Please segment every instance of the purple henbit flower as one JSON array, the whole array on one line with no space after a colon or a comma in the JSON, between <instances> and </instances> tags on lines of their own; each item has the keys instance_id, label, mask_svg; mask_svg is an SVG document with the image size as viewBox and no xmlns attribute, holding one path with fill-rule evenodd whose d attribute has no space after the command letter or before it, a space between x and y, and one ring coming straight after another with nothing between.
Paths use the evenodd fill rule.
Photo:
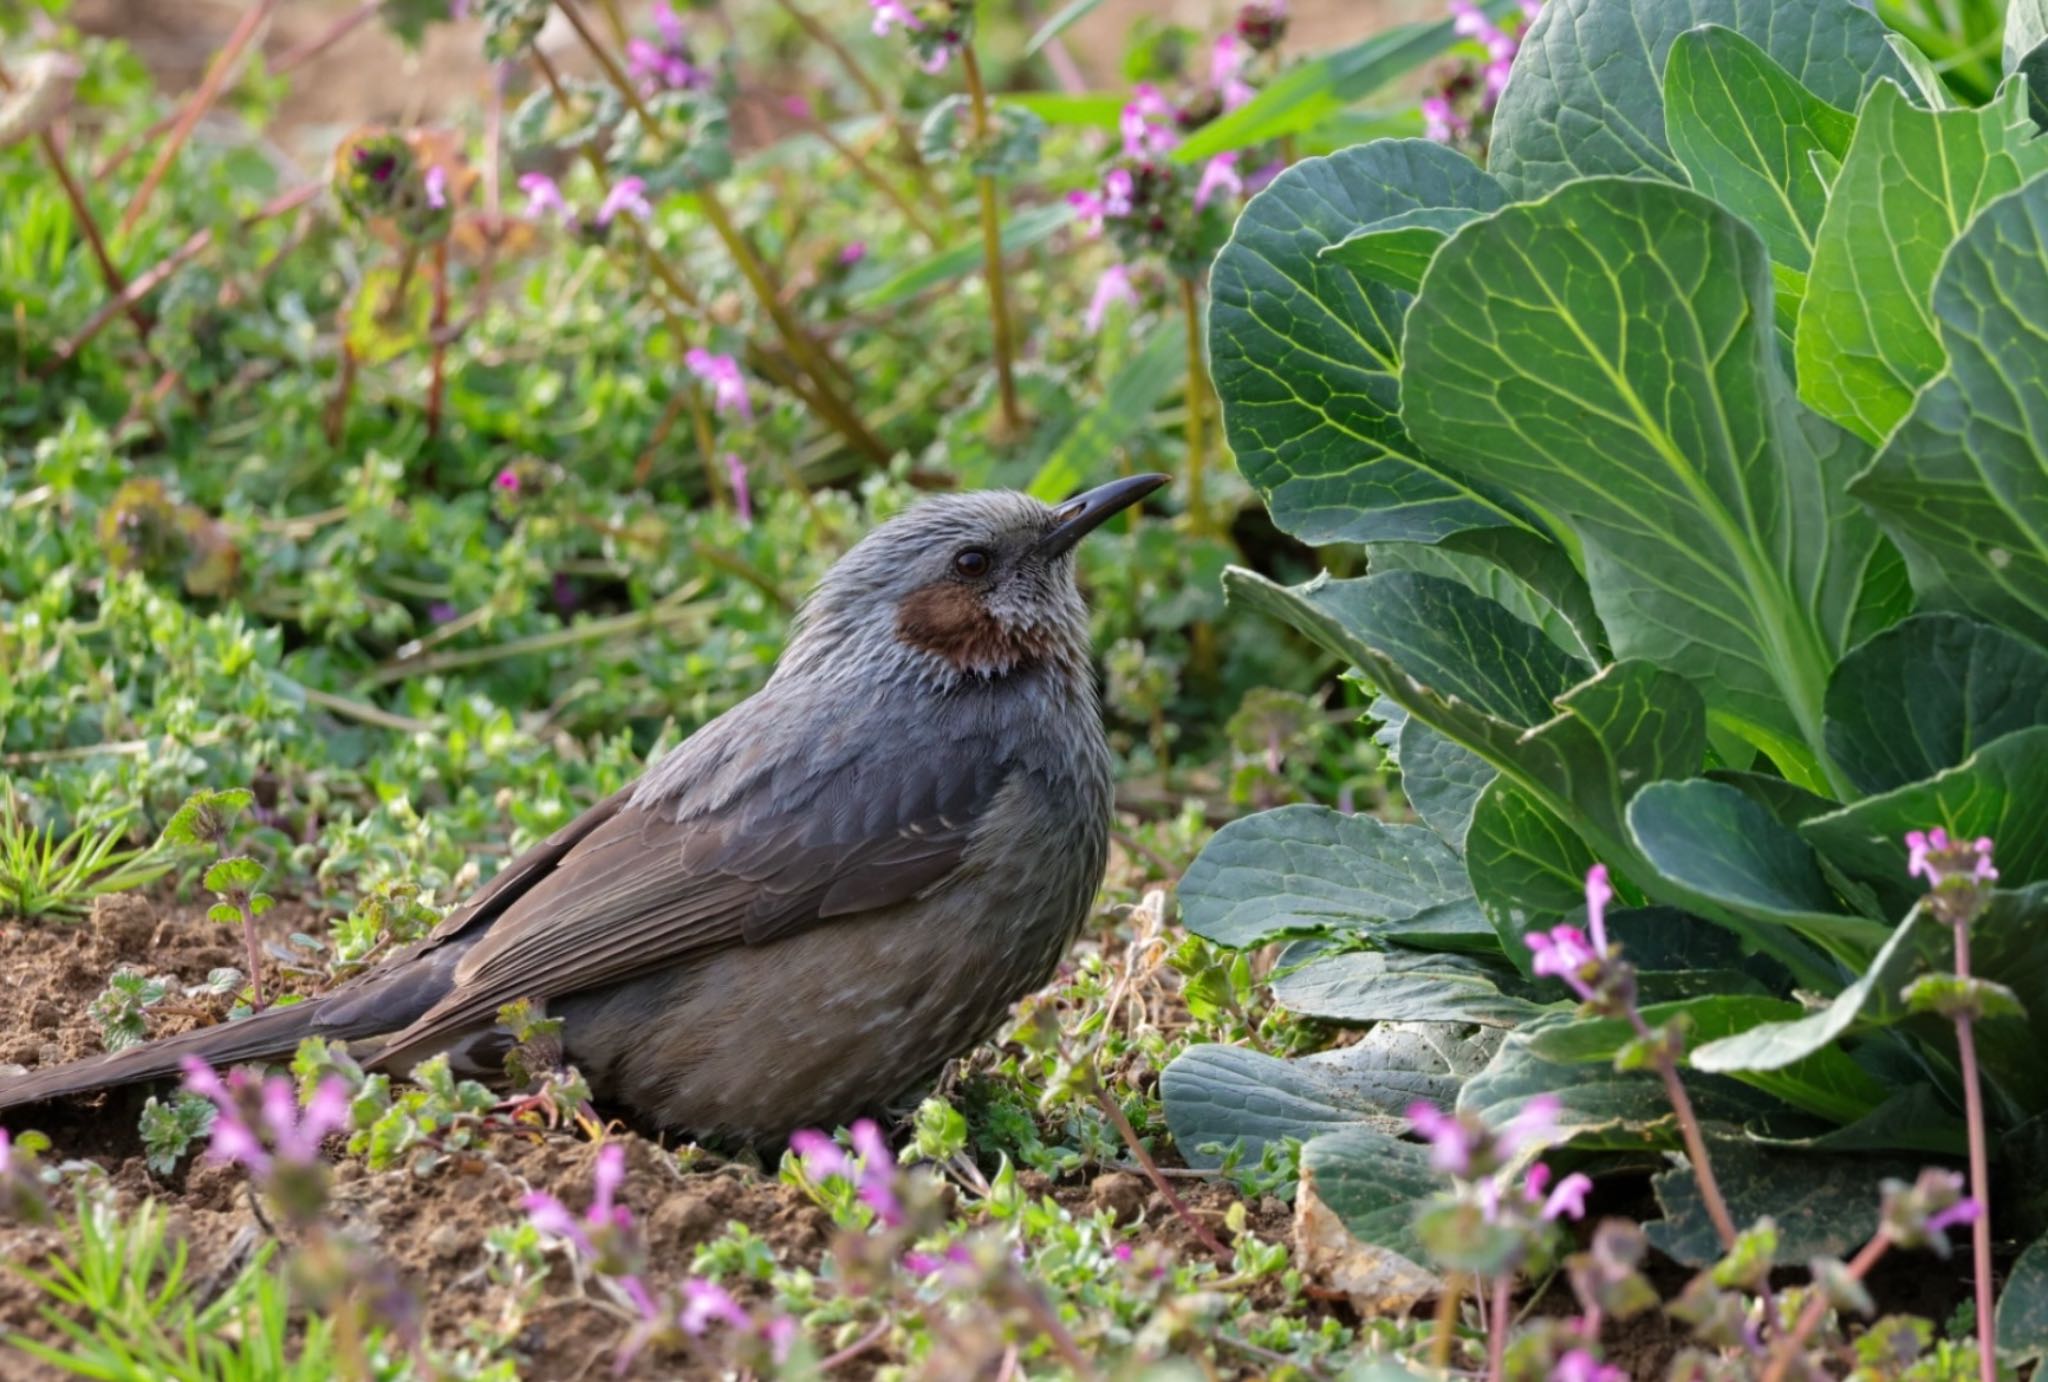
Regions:
<instances>
[{"instance_id":1,"label":"purple henbit flower","mask_svg":"<svg viewBox=\"0 0 2048 1382\"><path fill-rule=\"evenodd\" d=\"M1930 832L1912 831L1906 837L1909 853L1908 876L1924 878L1930 888L1938 889L1956 879L1975 884L1995 882L2000 875L1992 863L1993 841L1989 836L1967 841L1951 838L1945 828L1937 827Z\"/></svg>"},{"instance_id":2,"label":"purple henbit flower","mask_svg":"<svg viewBox=\"0 0 2048 1382\"><path fill-rule=\"evenodd\" d=\"M816 1129L803 1129L792 1133L789 1142L790 1150L796 1153L803 1165L806 1175L815 1182L833 1176L851 1177L852 1171L851 1164L843 1151L829 1135Z\"/></svg>"},{"instance_id":3,"label":"purple henbit flower","mask_svg":"<svg viewBox=\"0 0 2048 1382\"><path fill-rule=\"evenodd\" d=\"M1441 94L1431 94L1420 103L1425 125L1425 137L1438 143L1449 143L1470 131L1470 122L1456 111L1448 97Z\"/></svg>"},{"instance_id":4,"label":"purple henbit flower","mask_svg":"<svg viewBox=\"0 0 2048 1382\"><path fill-rule=\"evenodd\" d=\"M871 1119L860 1119L851 1128L853 1144L862 1161L858 1197L874 1211L879 1222L888 1227L900 1227L908 1220L895 1190L896 1158L876 1124Z\"/></svg>"},{"instance_id":5,"label":"purple henbit flower","mask_svg":"<svg viewBox=\"0 0 2048 1382\"><path fill-rule=\"evenodd\" d=\"M1525 1196L1532 1204L1540 1201L1540 1217L1546 1221L1555 1221L1561 1218L1580 1220L1585 1216L1585 1201L1593 1186L1591 1179L1582 1173L1571 1173L1544 1194L1551 1173L1546 1165L1539 1163L1530 1169L1525 1185Z\"/></svg>"},{"instance_id":6,"label":"purple henbit flower","mask_svg":"<svg viewBox=\"0 0 2048 1382\"><path fill-rule=\"evenodd\" d=\"M686 41L686 31L683 23L667 0L657 0L652 7L652 17L665 45L674 48L682 48Z\"/></svg>"},{"instance_id":7,"label":"purple henbit flower","mask_svg":"<svg viewBox=\"0 0 2048 1382\"><path fill-rule=\"evenodd\" d=\"M887 36L896 25L908 31L919 31L925 26L902 0L869 0L874 13L872 31L878 36Z\"/></svg>"},{"instance_id":8,"label":"purple henbit flower","mask_svg":"<svg viewBox=\"0 0 2048 1382\"><path fill-rule=\"evenodd\" d=\"M1067 192L1065 200L1074 208L1089 238L1099 237L1102 232L1104 219L1106 214L1104 201L1100 195L1091 191L1078 189Z\"/></svg>"},{"instance_id":9,"label":"purple henbit flower","mask_svg":"<svg viewBox=\"0 0 2048 1382\"><path fill-rule=\"evenodd\" d=\"M730 1293L717 1283L700 1278L689 1278L683 1284L683 1303L679 1319L680 1326L684 1333L694 1337L702 1336L714 1321L745 1332L752 1326L751 1318Z\"/></svg>"},{"instance_id":10,"label":"purple henbit flower","mask_svg":"<svg viewBox=\"0 0 2048 1382\"><path fill-rule=\"evenodd\" d=\"M685 365L691 372L712 387L714 408L721 412L736 412L749 422L754 418L745 378L735 358L728 354L714 354L700 347L692 347L685 353Z\"/></svg>"},{"instance_id":11,"label":"purple henbit flower","mask_svg":"<svg viewBox=\"0 0 2048 1382\"><path fill-rule=\"evenodd\" d=\"M1461 1178L1472 1175L1479 1166L1479 1158L1485 1139L1484 1131L1470 1122L1424 1102L1415 1102L1405 1112L1411 1127L1431 1144L1431 1166L1447 1174Z\"/></svg>"},{"instance_id":12,"label":"purple henbit flower","mask_svg":"<svg viewBox=\"0 0 2048 1382\"><path fill-rule=\"evenodd\" d=\"M493 482L496 488L506 493L515 495L521 490L521 481L516 471L510 467L505 467L495 476Z\"/></svg>"},{"instance_id":13,"label":"purple henbit flower","mask_svg":"<svg viewBox=\"0 0 2048 1382\"><path fill-rule=\"evenodd\" d=\"M629 71L639 82L642 90L650 94L662 90L694 90L709 84L710 75L690 62L685 25L664 0L653 7L653 19L661 37L658 44L638 37L628 41L627 50Z\"/></svg>"},{"instance_id":14,"label":"purple henbit flower","mask_svg":"<svg viewBox=\"0 0 2048 1382\"><path fill-rule=\"evenodd\" d=\"M1550 1382L1628 1382L1628 1374L1620 1368L1602 1363L1585 1349L1573 1349L1557 1359L1550 1373Z\"/></svg>"},{"instance_id":15,"label":"purple henbit flower","mask_svg":"<svg viewBox=\"0 0 2048 1382\"><path fill-rule=\"evenodd\" d=\"M1606 910L1614 895L1607 866L1597 863L1588 870L1584 886L1592 944L1603 960L1610 948L1605 925Z\"/></svg>"},{"instance_id":16,"label":"purple henbit flower","mask_svg":"<svg viewBox=\"0 0 2048 1382\"><path fill-rule=\"evenodd\" d=\"M1544 1094L1529 1098L1518 1113L1504 1124L1495 1135L1496 1153L1501 1161L1511 1160L1523 1150L1530 1147L1548 1145L1556 1128L1561 1101L1556 1095Z\"/></svg>"},{"instance_id":17,"label":"purple henbit flower","mask_svg":"<svg viewBox=\"0 0 2048 1382\"><path fill-rule=\"evenodd\" d=\"M1236 110L1250 101L1256 92L1243 78L1242 73L1253 56L1249 46L1236 31L1227 31L1216 39L1211 51L1209 84L1216 91L1225 112Z\"/></svg>"},{"instance_id":18,"label":"purple henbit flower","mask_svg":"<svg viewBox=\"0 0 2048 1382\"><path fill-rule=\"evenodd\" d=\"M1532 932L1524 937L1525 944L1535 953L1532 968L1535 975L1562 978L1583 1001L1593 1001L1596 996L1594 983L1601 961L1584 932L1574 926L1560 925L1547 932Z\"/></svg>"},{"instance_id":19,"label":"purple henbit flower","mask_svg":"<svg viewBox=\"0 0 2048 1382\"><path fill-rule=\"evenodd\" d=\"M1132 100L1122 108L1119 123L1126 157L1143 158L1166 153L1176 146L1180 139L1175 127L1179 114L1152 84L1141 83L1133 88Z\"/></svg>"},{"instance_id":20,"label":"purple henbit flower","mask_svg":"<svg viewBox=\"0 0 2048 1382\"><path fill-rule=\"evenodd\" d=\"M1204 208L1212 198L1220 193L1230 199L1242 196L1244 188L1243 180L1236 170L1237 151L1216 155L1206 163L1194 196L1194 204L1197 209Z\"/></svg>"},{"instance_id":21,"label":"purple henbit flower","mask_svg":"<svg viewBox=\"0 0 2048 1382\"><path fill-rule=\"evenodd\" d=\"M864 241L852 241L839 250L838 261L842 267L851 267L858 264L866 257L867 249Z\"/></svg>"},{"instance_id":22,"label":"purple henbit flower","mask_svg":"<svg viewBox=\"0 0 2048 1382\"><path fill-rule=\"evenodd\" d=\"M438 165L428 167L423 180L426 199L430 207L437 210L444 209L448 206L447 187L447 175L445 169Z\"/></svg>"},{"instance_id":23,"label":"purple henbit flower","mask_svg":"<svg viewBox=\"0 0 2048 1382\"><path fill-rule=\"evenodd\" d=\"M612 186L595 216L595 224L601 227L608 225L613 218L622 213L629 214L646 221L652 214L652 207L645 195L646 184L642 178L630 176L621 179Z\"/></svg>"},{"instance_id":24,"label":"purple henbit flower","mask_svg":"<svg viewBox=\"0 0 2048 1382\"><path fill-rule=\"evenodd\" d=\"M1277 46L1287 29L1288 15L1286 0L1251 0L1240 9L1236 22L1236 30L1255 52L1265 52Z\"/></svg>"},{"instance_id":25,"label":"purple henbit flower","mask_svg":"<svg viewBox=\"0 0 2048 1382\"><path fill-rule=\"evenodd\" d=\"M723 457L729 483L732 489L735 512L742 523L750 525L753 520L753 509L747 470L744 461L737 453L727 452Z\"/></svg>"},{"instance_id":26,"label":"purple henbit flower","mask_svg":"<svg viewBox=\"0 0 2048 1382\"><path fill-rule=\"evenodd\" d=\"M1138 300L1126 265L1116 264L1105 270L1098 280L1084 316L1084 327L1091 334L1099 334L1112 304L1120 302L1134 307Z\"/></svg>"},{"instance_id":27,"label":"purple henbit flower","mask_svg":"<svg viewBox=\"0 0 2048 1382\"><path fill-rule=\"evenodd\" d=\"M1105 176L1103 188L1102 214L1111 217L1120 217L1130 215L1134 205L1135 183L1134 176L1128 168L1112 168Z\"/></svg>"},{"instance_id":28,"label":"purple henbit flower","mask_svg":"<svg viewBox=\"0 0 2048 1382\"><path fill-rule=\"evenodd\" d=\"M538 220L551 213L557 216L564 225L573 227L576 219L573 211L564 199L555 180L543 173L531 172L520 176L517 185L528 198L526 211L528 218Z\"/></svg>"}]
</instances>

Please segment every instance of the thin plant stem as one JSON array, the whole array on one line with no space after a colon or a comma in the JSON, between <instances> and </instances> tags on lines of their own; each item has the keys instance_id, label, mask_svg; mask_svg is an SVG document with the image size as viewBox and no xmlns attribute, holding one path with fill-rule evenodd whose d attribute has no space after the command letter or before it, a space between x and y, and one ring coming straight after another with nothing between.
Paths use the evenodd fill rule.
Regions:
<instances>
[{"instance_id":1,"label":"thin plant stem","mask_svg":"<svg viewBox=\"0 0 2048 1382\"><path fill-rule=\"evenodd\" d=\"M838 136L826 121L814 118L809 121L812 132L831 149L845 159L857 174L880 192L934 249L941 248L941 238L937 230L915 204L856 149Z\"/></svg>"},{"instance_id":2,"label":"thin plant stem","mask_svg":"<svg viewBox=\"0 0 2048 1382\"><path fill-rule=\"evenodd\" d=\"M1828 1307L1827 1296L1816 1289L1804 1306L1791 1334L1778 1343L1762 1382L1782 1382L1823 1318ZM1847 1266L1847 1273L1851 1280L1861 1281L1890 1248L1890 1239L1882 1229L1868 1241Z\"/></svg>"},{"instance_id":3,"label":"thin plant stem","mask_svg":"<svg viewBox=\"0 0 2048 1382\"><path fill-rule=\"evenodd\" d=\"M1003 267L1000 217L995 176L982 172L976 178L994 344L993 349L1004 427L1011 438L1021 434L1023 425L1011 362L1011 329ZM963 69L972 104L974 138L978 146L986 144L991 127L988 97L972 44L961 47Z\"/></svg>"},{"instance_id":4,"label":"thin plant stem","mask_svg":"<svg viewBox=\"0 0 2048 1382\"><path fill-rule=\"evenodd\" d=\"M217 100L231 71L261 28L278 0L257 0L243 15L221 50L215 54L198 86L186 103L123 215L116 232L124 237L136 226L161 182L198 123Z\"/></svg>"},{"instance_id":5,"label":"thin plant stem","mask_svg":"<svg viewBox=\"0 0 2048 1382\"><path fill-rule=\"evenodd\" d=\"M806 36L829 52L853 82L859 86L878 115L889 122L896 131L905 162L909 165L918 181L922 193L929 195L930 189L925 183L925 167L914 133L899 118L889 98L861 65L852 51L828 28L792 0L777 0L778 4Z\"/></svg>"},{"instance_id":6,"label":"thin plant stem","mask_svg":"<svg viewBox=\"0 0 2048 1382\"><path fill-rule=\"evenodd\" d=\"M1235 1262L1234 1255L1207 1226L1197 1219L1161 1173L1156 1163L1142 1144L1124 1112L1107 1089L1097 1087L1097 1101L1169 1207L1199 1241L1227 1268Z\"/></svg>"},{"instance_id":7,"label":"thin plant stem","mask_svg":"<svg viewBox=\"0 0 2048 1382\"><path fill-rule=\"evenodd\" d=\"M1494 1278L1491 1309L1488 1320L1488 1382L1501 1382L1504 1377L1505 1350L1511 1318L1511 1300L1512 1276L1506 1271Z\"/></svg>"},{"instance_id":8,"label":"thin plant stem","mask_svg":"<svg viewBox=\"0 0 2048 1382\"><path fill-rule=\"evenodd\" d=\"M775 325L796 365L815 382L818 412L856 448L878 464L886 463L891 453L838 395L832 384L830 365L786 304L752 244L734 224L711 183L695 189L700 208ZM555 0L609 79L651 132L658 128L636 89L569 0ZM551 66L537 48L531 51L560 105L567 109L567 96ZM656 271L682 301L694 299L664 262ZM583 152L601 177L605 172L602 154L586 143ZM636 230L652 264L661 260L643 231Z\"/></svg>"},{"instance_id":9,"label":"thin plant stem","mask_svg":"<svg viewBox=\"0 0 2048 1382\"><path fill-rule=\"evenodd\" d=\"M436 244L433 254L433 298L430 328L434 337L430 360L429 388L426 407L427 435L430 441L438 436L442 419L445 390L446 353L448 342L443 333L447 323L449 300L448 244L445 237Z\"/></svg>"},{"instance_id":10,"label":"thin plant stem","mask_svg":"<svg viewBox=\"0 0 2048 1382\"><path fill-rule=\"evenodd\" d=\"M1180 277L1178 281L1187 333L1187 365L1185 433L1187 457L1186 502L1190 528L1198 537L1209 531L1205 444L1205 413L1207 382L1201 337L1201 310L1197 286L1192 278Z\"/></svg>"},{"instance_id":11,"label":"thin plant stem","mask_svg":"<svg viewBox=\"0 0 2048 1382\"><path fill-rule=\"evenodd\" d=\"M1963 1087L1969 1151L1970 1191L1978 1210L1972 1229L1980 1382L1997 1382L1995 1311L1992 1290L1992 1254L1986 1126L1975 1047L1973 1018L1962 1014L1955 1019ZM1970 917L1966 909L1954 922L1956 976L1967 983L1971 976L1969 941Z\"/></svg>"},{"instance_id":12,"label":"thin plant stem","mask_svg":"<svg viewBox=\"0 0 2048 1382\"><path fill-rule=\"evenodd\" d=\"M1458 1312L1462 1298L1464 1279L1460 1273L1446 1273L1443 1292L1438 1299L1430 1350L1430 1365L1439 1372L1448 1370L1455 1341Z\"/></svg>"},{"instance_id":13,"label":"thin plant stem","mask_svg":"<svg viewBox=\"0 0 2048 1382\"><path fill-rule=\"evenodd\" d=\"M1668 1099L1679 1122L1682 1136L1704 1202L1724 1251L1732 1249L1737 1241L1737 1230L1715 1177L1696 1113L1677 1069L1675 1057L1668 1051L1662 1051L1656 1063ZM1659 1039L1649 1029L1632 999L1627 1005L1627 1016L1639 1038L1654 1045Z\"/></svg>"}]
</instances>

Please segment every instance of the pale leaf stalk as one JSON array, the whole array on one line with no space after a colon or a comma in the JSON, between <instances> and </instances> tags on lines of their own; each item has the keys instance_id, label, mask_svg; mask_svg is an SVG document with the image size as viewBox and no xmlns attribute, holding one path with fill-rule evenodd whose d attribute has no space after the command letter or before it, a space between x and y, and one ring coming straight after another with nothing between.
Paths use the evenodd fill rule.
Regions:
<instances>
[{"instance_id":1,"label":"pale leaf stalk","mask_svg":"<svg viewBox=\"0 0 2048 1382\"><path fill-rule=\"evenodd\" d=\"M1512 1323L1511 1298L1512 1274L1504 1272L1494 1279L1490 1315L1487 1321L1488 1331L1488 1382L1502 1382L1505 1375L1505 1350L1509 1331Z\"/></svg>"},{"instance_id":2,"label":"pale leaf stalk","mask_svg":"<svg viewBox=\"0 0 2048 1382\"><path fill-rule=\"evenodd\" d=\"M1013 438L1022 433L1022 417L1012 370L1011 331L1001 243L1000 213L994 174L980 173L976 178L993 335L993 353L997 374L1003 424L1007 435ZM984 147L991 133L991 124L988 95L972 45L963 45L959 51L972 106L974 139L977 147Z\"/></svg>"},{"instance_id":3,"label":"pale leaf stalk","mask_svg":"<svg viewBox=\"0 0 2048 1382\"><path fill-rule=\"evenodd\" d=\"M1811 1293L1796 1322L1792 1332L1779 1341L1763 1382L1782 1382L1792 1364L1803 1352L1807 1343L1824 1318L1829 1304L1827 1294L1817 1289ZM1881 1227L1879 1232L1870 1239L1847 1266L1847 1274L1852 1281L1862 1281L1891 1247L1891 1238Z\"/></svg>"}]
</instances>

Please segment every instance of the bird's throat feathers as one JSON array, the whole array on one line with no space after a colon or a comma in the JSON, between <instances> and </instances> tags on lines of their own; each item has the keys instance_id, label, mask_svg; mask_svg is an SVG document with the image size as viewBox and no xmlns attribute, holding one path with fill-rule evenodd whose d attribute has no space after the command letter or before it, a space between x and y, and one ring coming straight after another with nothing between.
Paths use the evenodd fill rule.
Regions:
<instances>
[{"instance_id":1,"label":"bird's throat feathers","mask_svg":"<svg viewBox=\"0 0 2048 1382\"><path fill-rule=\"evenodd\" d=\"M899 606L895 632L902 644L941 661L957 673L984 678L1004 676L1025 667L1071 656L1057 629L1043 623L1021 628L992 612L979 592L959 583L940 581L913 592Z\"/></svg>"}]
</instances>

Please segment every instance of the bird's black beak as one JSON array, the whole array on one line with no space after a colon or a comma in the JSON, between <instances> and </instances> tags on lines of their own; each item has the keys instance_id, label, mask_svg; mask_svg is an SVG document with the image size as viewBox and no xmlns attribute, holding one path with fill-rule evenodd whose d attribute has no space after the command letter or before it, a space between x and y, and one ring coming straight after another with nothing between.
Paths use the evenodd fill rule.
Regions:
<instances>
[{"instance_id":1,"label":"bird's black beak","mask_svg":"<svg viewBox=\"0 0 2048 1382\"><path fill-rule=\"evenodd\" d=\"M1168 482L1170 476L1154 473L1131 476L1113 481L1068 500L1054 511L1052 526L1036 545L1037 553L1048 560L1068 552L1084 537L1117 513L1136 504Z\"/></svg>"}]
</instances>

